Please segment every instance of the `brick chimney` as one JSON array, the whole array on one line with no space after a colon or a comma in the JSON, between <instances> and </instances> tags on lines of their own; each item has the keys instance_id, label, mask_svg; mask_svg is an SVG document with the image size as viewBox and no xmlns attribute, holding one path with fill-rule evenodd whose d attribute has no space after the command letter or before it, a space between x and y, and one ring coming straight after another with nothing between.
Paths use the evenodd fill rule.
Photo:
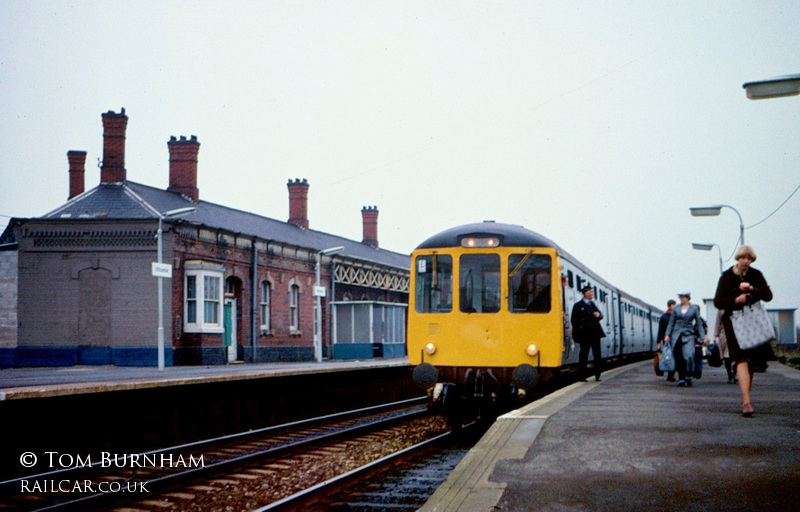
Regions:
<instances>
[{"instance_id":1,"label":"brick chimney","mask_svg":"<svg viewBox=\"0 0 800 512\"><path fill-rule=\"evenodd\" d=\"M69 150L67 154L69 165L69 193L68 200L83 193L85 189L85 163L87 152L83 151Z\"/></svg>"},{"instance_id":2,"label":"brick chimney","mask_svg":"<svg viewBox=\"0 0 800 512\"><path fill-rule=\"evenodd\" d=\"M378 214L379 212L376 206L364 206L362 210L363 238L362 243L369 245L375 248L379 247L377 230L378 226Z\"/></svg>"},{"instance_id":3,"label":"brick chimney","mask_svg":"<svg viewBox=\"0 0 800 512\"><path fill-rule=\"evenodd\" d=\"M199 191L197 187L197 169L198 155L200 144L197 140L197 136L193 135L188 139L182 135L179 140L173 135L168 142L168 147L170 156L169 161L169 184L168 191L182 194L192 200L192 202L197 203L199 199Z\"/></svg>"},{"instance_id":4,"label":"brick chimney","mask_svg":"<svg viewBox=\"0 0 800 512\"><path fill-rule=\"evenodd\" d=\"M125 114L125 110L123 107L120 113L116 113L112 111L102 114L102 119L104 131L104 136L103 159L101 169L101 183L112 183L126 181L125 156L125 147L126 129L128 118Z\"/></svg>"},{"instance_id":5,"label":"brick chimney","mask_svg":"<svg viewBox=\"0 0 800 512\"><path fill-rule=\"evenodd\" d=\"M307 216L307 198L309 185L306 179L301 180L296 178L295 181L289 180L287 185L289 192L289 218L288 222L307 230L309 227L309 222Z\"/></svg>"}]
</instances>

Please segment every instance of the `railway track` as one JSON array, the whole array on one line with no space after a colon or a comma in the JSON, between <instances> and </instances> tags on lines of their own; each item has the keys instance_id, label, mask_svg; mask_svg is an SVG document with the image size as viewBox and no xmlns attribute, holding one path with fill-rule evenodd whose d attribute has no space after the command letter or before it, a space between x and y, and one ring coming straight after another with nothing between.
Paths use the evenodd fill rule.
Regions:
<instances>
[{"instance_id":1,"label":"railway track","mask_svg":"<svg viewBox=\"0 0 800 512\"><path fill-rule=\"evenodd\" d=\"M68 510L210 510L204 506L221 495L257 500L253 507L231 510L249 510L291 494L296 484L281 483L281 474L313 476L309 468L302 469L300 462L314 462L310 466L325 467L321 462L337 460L337 453L358 459L369 445L382 446L411 443L405 437L408 422L418 422L417 430L425 432L442 430L428 414L422 398L267 428L142 454L96 457L90 461L78 459L83 465L0 482L0 502L5 510L23 511ZM256 482L273 496L264 502L264 493L245 489L247 483ZM342 469L343 462L334 462L328 471Z\"/></svg>"},{"instance_id":2,"label":"railway track","mask_svg":"<svg viewBox=\"0 0 800 512\"><path fill-rule=\"evenodd\" d=\"M321 483L313 487L256 510L252 512L278 512L293 511L316 512L355 511L382 511L387 510L411 512L418 510L444 481L459 462L479 438L481 430L474 422L456 435L452 432L448 432L387 456L350 472Z\"/></svg>"}]
</instances>

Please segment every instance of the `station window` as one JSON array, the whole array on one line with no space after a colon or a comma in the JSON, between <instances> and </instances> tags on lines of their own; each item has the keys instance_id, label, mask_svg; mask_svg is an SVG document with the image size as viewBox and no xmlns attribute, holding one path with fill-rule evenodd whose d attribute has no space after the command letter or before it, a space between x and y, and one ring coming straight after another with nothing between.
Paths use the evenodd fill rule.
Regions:
<instances>
[{"instance_id":1,"label":"station window","mask_svg":"<svg viewBox=\"0 0 800 512\"><path fill-rule=\"evenodd\" d=\"M452 257L448 255L427 255L417 257L414 264L415 278L415 308L418 313L439 313L452 311L453 282L452 271Z\"/></svg>"},{"instance_id":2,"label":"station window","mask_svg":"<svg viewBox=\"0 0 800 512\"><path fill-rule=\"evenodd\" d=\"M200 262L186 262L185 267L184 312L184 332L222 332L221 312L223 293L223 268L217 265Z\"/></svg>"},{"instance_id":3,"label":"station window","mask_svg":"<svg viewBox=\"0 0 800 512\"><path fill-rule=\"evenodd\" d=\"M467 313L494 313L499 311L500 305L500 257L496 254L465 254L459 258L459 285L460 311Z\"/></svg>"},{"instance_id":4,"label":"station window","mask_svg":"<svg viewBox=\"0 0 800 512\"><path fill-rule=\"evenodd\" d=\"M546 255L529 254L512 254L509 258L509 289L510 293L509 308L510 312L524 312L545 313L551 310L551 258Z\"/></svg>"},{"instance_id":5,"label":"station window","mask_svg":"<svg viewBox=\"0 0 800 512\"><path fill-rule=\"evenodd\" d=\"M262 281L260 293L260 304L261 322L260 326L262 330L269 330L271 325L271 313L270 309L271 295L271 283L268 281Z\"/></svg>"},{"instance_id":6,"label":"station window","mask_svg":"<svg viewBox=\"0 0 800 512\"><path fill-rule=\"evenodd\" d=\"M299 297L300 291L299 286L295 285L290 286L290 301L289 305L290 313L290 323L289 327L290 331L299 331Z\"/></svg>"}]
</instances>

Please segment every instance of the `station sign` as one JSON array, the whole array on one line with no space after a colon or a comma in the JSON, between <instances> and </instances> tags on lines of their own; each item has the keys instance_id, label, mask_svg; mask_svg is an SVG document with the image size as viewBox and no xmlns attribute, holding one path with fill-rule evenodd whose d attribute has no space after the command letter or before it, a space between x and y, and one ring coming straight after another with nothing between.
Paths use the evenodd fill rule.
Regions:
<instances>
[{"instance_id":1,"label":"station sign","mask_svg":"<svg viewBox=\"0 0 800 512\"><path fill-rule=\"evenodd\" d=\"M313 292L313 296L316 297L325 297L326 295L326 287L324 286L314 286Z\"/></svg>"},{"instance_id":2,"label":"station sign","mask_svg":"<svg viewBox=\"0 0 800 512\"><path fill-rule=\"evenodd\" d=\"M172 265L170 264L152 262L152 275L155 277L168 278L172 278Z\"/></svg>"}]
</instances>

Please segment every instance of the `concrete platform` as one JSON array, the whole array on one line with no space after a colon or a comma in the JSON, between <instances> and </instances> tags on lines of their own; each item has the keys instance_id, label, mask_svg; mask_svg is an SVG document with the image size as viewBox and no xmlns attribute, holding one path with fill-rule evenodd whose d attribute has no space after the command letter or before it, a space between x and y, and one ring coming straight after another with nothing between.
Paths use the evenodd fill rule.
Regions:
<instances>
[{"instance_id":1,"label":"concrete platform","mask_svg":"<svg viewBox=\"0 0 800 512\"><path fill-rule=\"evenodd\" d=\"M159 387L244 380L328 372L349 371L360 368L389 368L409 365L407 358L392 359L376 359L357 361L337 360L318 362L243 364L234 364L218 366L170 366L161 371L153 367L78 366L66 367L49 367L0 369L0 401L7 400L48 397L90 393L143 389Z\"/></svg>"},{"instance_id":2,"label":"concrete platform","mask_svg":"<svg viewBox=\"0 0 800 512\"><path fill-rule=\"evenodd\" d=\"M772 362L766 374L755 375L752 398L756 414L751 418L741 417L741 396L737 386L728 384L724 368L707 368L692 388L679 388L654 375L650 361L604 373L602 382L577 383L500 418L421 510L426 511L709 511L776 511L797 510L800 505L800 371Z\"/></svg>"}]
</instances>

